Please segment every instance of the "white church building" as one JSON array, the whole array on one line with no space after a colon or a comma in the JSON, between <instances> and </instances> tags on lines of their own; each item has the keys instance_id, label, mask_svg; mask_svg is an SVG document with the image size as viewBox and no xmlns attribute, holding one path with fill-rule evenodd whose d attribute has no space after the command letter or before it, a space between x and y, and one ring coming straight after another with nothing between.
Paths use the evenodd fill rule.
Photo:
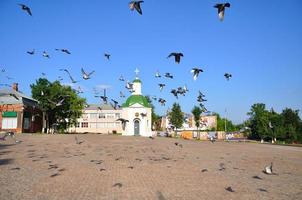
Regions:
<instances>
[{"instance_id":1,"label":"white church building","mask_svg":"<svg viewBox=\"0 0 302 200\"><path fill-rule=\"evenodd\" d=\"M109 133L120 133L126 136L142 136L147 137L152 136L152 129L151 131L152 123L152 109L145 96L142 95L142 83L138 76L138 70L136 70L136 77L133 82L133 92L122 105L120 109L114 109L110 104L94 105L90 105L86 108L83 111L82 117L78 119L78 124L74 127L70 128L69 132L82 133L100 133L104 134ZM126 119L126 123L124 125L119 119Z\"/></svg>"}]
</instances>

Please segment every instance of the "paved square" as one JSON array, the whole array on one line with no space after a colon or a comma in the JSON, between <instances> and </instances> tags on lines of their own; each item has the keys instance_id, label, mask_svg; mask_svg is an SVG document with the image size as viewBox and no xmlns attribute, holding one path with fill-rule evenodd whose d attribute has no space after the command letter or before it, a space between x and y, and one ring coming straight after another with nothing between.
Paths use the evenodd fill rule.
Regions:
<instances>
[{"instance_id":1,"label":"paved square","mask_svg":"<svg viewBox=\"0 0 302 200\"><path fill-rule=\"evenodd\" d=\"M1 141L0 146L0 199L6 200L65 199L79 200L90 199L157 199L161 200L170 199L302 199L302 148L294 147L252 144L217 142L213 144L209 142L199 142L179 139L165 138L157 138L153 139L138 137L129 137L91 134L83 135L77 135L80 144L76 144L75 135L31 135L24 134L16 136L21 143L16 145L13 140ZM267 175L262 173L263 167L269 163L273 161L276 175ZM183 144L182 148L173 144L176 142ZM234 192L226 191L229 186Z\"/></svg>"}]
</instances>

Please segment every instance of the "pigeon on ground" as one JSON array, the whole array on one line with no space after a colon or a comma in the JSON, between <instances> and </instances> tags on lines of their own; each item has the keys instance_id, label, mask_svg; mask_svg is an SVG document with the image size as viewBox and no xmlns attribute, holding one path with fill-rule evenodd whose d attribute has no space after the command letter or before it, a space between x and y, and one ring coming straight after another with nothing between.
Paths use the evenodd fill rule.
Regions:
<instances>
[{"instance_id":1,"label":"pigeon on ground","mask_svg":"<svg viewBox=\"0 0 302 200\"><path fill-rule=\"evenodd\" d=\"M160 78L161 76L158 70L155 75L156 78Z\"/></svg>"},{"instance_id":2,"label":"pigeon on ground","mask_svg":"<svg viewBox=\"0 0 302 200\"><path fill-rule=\"evenodd\" d=\"M198 77L200 72L203 72L203 70L198 68L192 68L191 73L193 73L193 79L196 80L197 80Z\"/></svg>"},{"instance_id":3,"label":"pigeon on ground","mask_svg":"<svg viewBox=\"0 0 302 200\"><path fill-rule=\"evenodd\" d=\"M155 140L154 139L154 137L150 136L149 135L149 139Z\"/></svg>"},{"instance_id":4,"label":"pigeon on ground","mask_svg":"<svg viewBox=\"0 0 302 200\"><path fill-rule=\"evenodd\" d=\"M109 60L110 60L110 56L112 55L105 53L104 52L104 56Z\"/></svg>"},{"instance_id":5,"label":"pigeon on ground","mask_svg":"<svg viewBox=\"0 0 302 200\"><path fill-rule=\"evenodd\" d=\"M76 135L75 138L76 144L79 144L79 146L82 142L83 144L83 141L79 141Z\"/></svg>"},{"instance_id":6,"label":"pigeon on ground","mask_svg":"<svg viewBox=\"0 0 302 200\"><path fill-rule=\"evenodd\" d=\"M229 79L233 76L231 74L227 73L224 74L224 75L227 80L229 81Z\"/></svg>"},{"instance_id":7,"label":"pigeon on ground","mask_svg":"<svg viewBox=\"0 0 302 200\"><path fill-rule=\"evenodd\" d=\"M205 169L202 169L201 172L207 172L209 170Z\"/></svg>"},{"instance_id":8,"label":"pigeon on ground","mask_svg":"<svg viewBox=\"0 0 302 200\"><path fill-rule=\"evenodd\" d=\"M181 144L177 142L173 143L177 146L179 146L181 149L183 147L182 144Z\"/></svg>"},{"instance_id":9,"label":"pigeon on ground","mask_svg":"<svg viewBox=\"0 0 302 200\"><path fill-rule=\"evenodd\" d=\"M54 49L57 51L61 51L67 54L71 54L69 50L65 49Z\"/></svg>"},{"instance_id":10,"label":"pigeon on ground","mask_svg":"<svg viewBox=\"0 0 302 200\"><path fill-rule=\"evenodd\" d=\"M74 79L71 75L69 71L66 69L60 69L60 71L65 71L68 75L70 79L72 82L72 83L76 83L79 81L74 80Z\"/></svg>"},{"instance_id":11,"label":"pigeon on ground","mask_svg":"<svg viewBox=\"0 0 302 200\"><path fill-rule=\"evenodd\" d=\"M166 73L163 75L167 78L169 78L173 79L173 75L169 74L171 73Z\"/></svg>"},{"instance_id":12,"label":"pigeon on ground","mask_svg":"<svg viewBox=\"0 0 302 200\"><path fill-rule=\"evenodd\" d=\"M235 192L230 186L224 189L228 191L231 192Z\"/></svg>"},{"instance_id":13,"label":"pigeon on ground","mask_svg":"<svg viewBox=\"0 0 302 200\"><path fill-rule=\"evenodd\" d=\"M161 105L161 106L165 106L166 100L165 99L159 98L158 101Z\"/></svg>"},{"instance_id":14,"label":"pigeon on ground","mask_svg":"<svg viewBox=\"0 0 302 200\"><path fill-rule=\"evenodd\" d=\"M32 16L31 9L27 6L23 4L17 4L22 7L20 8L25 11L31 16Z\"/></svg>"},{"instance_id":15,"label":"pigeon on ground","mask_svg":"<svg viewBox=\"0 0 302 200\"><path fill-rule=\"evenodd\" d=\"M35 53L35 49L31 50L33 51L27 51L28 54L33 55Z\"/></svg>"},{"instance_id":16,"label":"pigeon on ground","mask_svg":"<svg viewBox=\"0 0 302 200\"><path fill-rule=\"evenodd\" d=\"M42 56L47 58L51 58L50 57L46 51L43 51L43 52Z\"/></svg>"},{"instance_id":17,"label":"pigeon on ground","mask_svg":"<svg viewBox=\"0 0 302 200\"><path fill-rule=\"evenodd\" d=\"M131 1L129 4L130 10L134 11L133 10L135 9L141 16L142 14L142 10L140 4L144 2L145 1Z\"/></svg>"},{"instance_id":18,"label":"pigeon on ground","mask_svg":"<svg viewBox=\"0 0 302 200\"><path fill-rule=\"evenodd\" d=\"M83 68L81 68L82 76L84 80L87 80L91 78L90 76L96 71L89 72L91 73L86 73Z\"/></svg>"},{"instance_id":19,"label":"pigeon on ground","mask_svg":"<svg viewBox=\"0 0 302 200\"><path fill-rule=\"evenodd\" d=\"M160 83L159 85L158 83L160 91L162 91L165 85L165 84Z\"/></svg>"},{"instance_id":20,"label":"pigeon on ground","mask_svg":"<svg viewBox=\"0 0 302 200\"><path fill-rule=\"evenodd\" d=\"M180 62L181 57L183 57L183 54L181 53L177 53L173 52L172 54L171 52L167 58L169 58L173 56L175 57L175 62L179 64Z\"/></svg>"},{"instance_id":21,"label":"pigeon on ground","mask_svg":"<svg viewBox=\"0 0 302 200\"><path fill-rule=\"evenodd\" d=\"M272 175L276 173L273 173L273 164L271 161L271 164L265 167L264 171L263 171L265 174Z\"/></svg>"},{"instance_id":22,"label":"pigeon on ground","mask_svg":"<svg viewBox=\"0 0 302 200\"><path fill-rule=\"evenodd\" d=\"M223 21L224 19L225 6L226 7L230 8L228 7L230 7L230 3L224 3L220 4L217 4L213 7L218 9L218 13L220 21Z\"/></svg>"}]
</instances>

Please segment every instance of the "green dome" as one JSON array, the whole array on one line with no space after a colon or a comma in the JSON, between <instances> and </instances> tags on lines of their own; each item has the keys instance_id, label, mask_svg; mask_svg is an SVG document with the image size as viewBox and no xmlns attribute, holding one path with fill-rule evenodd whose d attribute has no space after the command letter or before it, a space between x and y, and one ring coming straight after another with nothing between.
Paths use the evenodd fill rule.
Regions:
<instances>
[{"instance_id":1,"label":"green dome","mask_svg":"<svg viewBox=\"0 0 302 200\"><path fill-rule=\"evenodd\" d=\"M136 83L141 83L141 80L140 79L136 79L133 81L133 83L138 82Z\"/></svg>"},{"instance_id":2,"label":"green dome","mask_svg":"<svg viewBox=\"0 0 302 200\"><path fill-rule=\"evenodd\" d=\"M129 107L137 103L145 107L151 108L149 107L151 107L148 102L145 96L141 95L131 95L122 106L123 107Z\"/></svg>"}]
</instances>

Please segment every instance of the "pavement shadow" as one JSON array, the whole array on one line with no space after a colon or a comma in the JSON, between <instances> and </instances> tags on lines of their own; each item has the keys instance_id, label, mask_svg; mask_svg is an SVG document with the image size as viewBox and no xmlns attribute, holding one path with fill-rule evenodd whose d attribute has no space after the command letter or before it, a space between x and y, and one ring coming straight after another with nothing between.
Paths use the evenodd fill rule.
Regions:
<instances>
[{"instance_id":1,"label":"pavement shadow","mask_svg":"<svg viewBox=\"0 0 302 200\"><path fill-rule=\"evenodd\" d=\"M13 161L13 159L0 159L0 166L3 165L7 165L12 163Z\"/></svg>"}]
</instances>

